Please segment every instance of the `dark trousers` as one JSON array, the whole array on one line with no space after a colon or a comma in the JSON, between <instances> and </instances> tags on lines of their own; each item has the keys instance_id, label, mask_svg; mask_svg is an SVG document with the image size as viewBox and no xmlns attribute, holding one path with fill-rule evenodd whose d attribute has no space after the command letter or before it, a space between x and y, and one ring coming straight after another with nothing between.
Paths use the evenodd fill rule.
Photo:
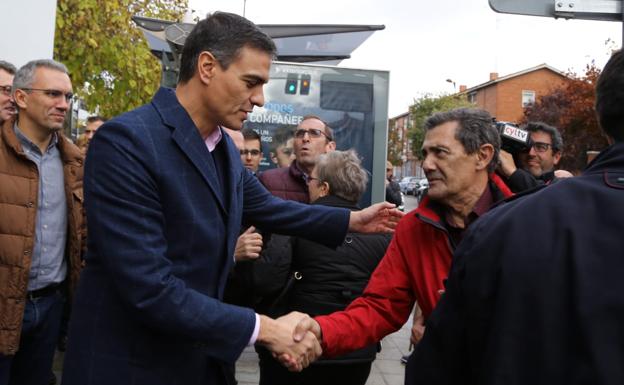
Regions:
<instances>
[{"instance_id":1,"label":"dark trousers","mask_svg":"<svg viewBox=\"0 0 624 385\"><path fill-rule=\"evenodd\" d=\"M19 349L15 355L9 356L0 355L0 385L47 385L50 379L54 355L58 338L65 299L63 294L58 290L48 295L32 299L27 299L26 302L21 334Z\"/></svg>"},{"instance_id":2,"label":"dark trousers","mask_svg":"<svg viewBox=\"0 0 624 385\"><path fill-rule=\"evenodd\" d=\"M349 385L364 385L370 373L372 362L353 363L345 364L340 363L326 364L314 364L305 369L301 372L297 373L290 372L277 361L271 357L270 352L269 355L261 354L259 363L260 367L260 380L259 385Z\"/></svg>"}]
</instances>

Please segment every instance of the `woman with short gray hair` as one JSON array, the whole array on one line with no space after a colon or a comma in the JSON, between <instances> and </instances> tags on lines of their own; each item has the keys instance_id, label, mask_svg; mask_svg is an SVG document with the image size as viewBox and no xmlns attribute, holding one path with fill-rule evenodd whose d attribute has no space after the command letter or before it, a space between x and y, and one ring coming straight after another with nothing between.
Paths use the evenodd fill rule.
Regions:
<instances>
[{"instance_id":1,"label":"woman with short gray hair","mask_svg":"<svg viewBox=\"0 0 624 385\"><path fill-rule=\"evenodd\" d=\"M361 166L361 162L354 150L346 151L335 151L324 154L319 157L312 173L308 178L308 187L310 195L310 202L314 202L320 197L326 196L330 194L352 203L356 205L360 197L366 188L368 177L367 173Z\"/></svg>"},{"instance_id":2,"label":"woman with short gray hair","mask_svg":"<svg viewBox=\"0 0 624 385\"><path fill-rule=\"evenodd\" d=\"M279 297L284 299L279 305L282 315L297 310L313 316L323 315L344 309L356 298L361 295L372 273L383 256L391 238L390 234L369 234L349 233L342 245L335 249L331 249L317 243L300 238L292 238L292 260L289 280ZM320 156L307 181L311 203L354 210L359 210L357 203L365 189L368 181L368 174L354 150L329 152ZM357 385L364 385L369 375L372 363L376 355L378 344L373 344L367 347L348 354L330 359L321 359L299 373L291 373L272 358L269 352L260 352L260 385L279 384L311 384L335 383Z\"/></svg>"}]
</instances>

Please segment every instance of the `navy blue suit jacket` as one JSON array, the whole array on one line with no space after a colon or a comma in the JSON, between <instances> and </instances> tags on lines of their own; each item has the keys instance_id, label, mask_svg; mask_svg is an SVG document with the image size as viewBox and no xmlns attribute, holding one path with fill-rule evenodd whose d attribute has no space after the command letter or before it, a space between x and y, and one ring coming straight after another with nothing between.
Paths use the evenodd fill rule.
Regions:
<instances>
[{"instance_id":1,"label":"navy blue suit jacket","mask_svg":"<svg viewBox=\"0 0 624 385\"><path fill-rule=\"evenodd\" d=\"M226 152L226 186L221 186L215 163L191 118L177 100L172 89L160 89L151 103L114 119L102 126L90 145L85 168L85 197L89 234L85 268L82 273L74 303L63 377L63 385L110 384L223 384L222 364L235 362L254 332L255 316L252 310L220 302L226 280L233 263L233 254L242 219L273 232L304 236L335 247L342 241L348 227L349 211L284 201L270 195L241 164L239 154L228 135L223 136Z\"/></svg>"}]
</instances>

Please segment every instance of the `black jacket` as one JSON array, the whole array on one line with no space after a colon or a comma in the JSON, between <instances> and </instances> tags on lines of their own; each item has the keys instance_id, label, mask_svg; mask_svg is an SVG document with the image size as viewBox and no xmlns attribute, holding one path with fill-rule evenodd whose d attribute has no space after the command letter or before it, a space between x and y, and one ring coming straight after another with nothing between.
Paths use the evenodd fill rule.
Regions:
<instances>
[{"instance_id":1,"label":"black jacket","mask_svg":"<svg viewBox=\"0 0 624 385\"><path fill-rule=\"evenodd\" d=\"M390 203L395 204L397 207L403 204L400 186L396 181L389 180L385 193L386 197L386 201Z\"/></svg>"},{"instance_id":2,"label":"black jacket","mask_svg":"<svg viewBox=\"0 0 624 385\"><path fill-rule=\"evenodd\" d=\"M300 273L302 278L298 280L289 294L288 302L290 310L295 310L307 313L312 316L328 314L335 311L342 310L352 301L362 293L369 280L370 276L383 256L392 236L385 234L369 234L349 233L341 245L336 249L329 248L320 244L300 238L293 238L293 253L292 270ZM317 200L315 204L347 208L353 210L358 210L357 206L340 198L333 196L326 196Z\"/></svg>"},{"instance_id":3,"label":"black jacket","mask_svg":"<svg viewBox=\"0 0 624 385\"><path fill-rule=\"evenodd\" d=\"M343 309L362 293L372 273L384 255L391 238L390 234L370 234L348 233L341 245L334 249L300 238L291 238L288 245L282 236L278 236L264 252L259 261L254 267L251 279L256 293L263 292L264 298L259 302L259 310L275 317L294 311L299 311L314 316L327 314ZM370 361L374 360L377 348L376 344L346 355L327 360L320 360L317 364L336 363L350 363ZM313 204L346 208L352 210L359 210L355 204L334 196L318 198ZM294 279L295 273L298 279Z\"/></svg>"},{"instance_id":4,"label":"black jacket","mask_svg":"<svg viewBox=\"0 0 624 385\"><path fill-rule=\"evenodd\" d=\"M514 193L519 193L538 187L551 184L559 180L555 175L554 170L546 172L538 177L533 176L531 173L523 169L518 169L506 179L506 183Z\"/></svg>"},{"instance_id":5,"label":"black jacket","mask_svg":"<svg viewBox=\"0 0 624 385\"><path fill-rule=\"evenodd\" d=\"M592 162L581 176L563 180L555 185L517 198L491 211L474 224L455 254L446 292L428 321L425 335L408 365L405 384L450 384L515 385L624 384L624 195L624 143L618 143L605 150Z\"/></svg>"},{"instance_id":6,"label":"black jacket","mask_svg":"<svg viewBox=\"0 0 624 385\"><path fill-rule=\"evenodd\" d=\"M313 316L329 314L336 311L343 310L355 299L361 295L377 265L383 257L391 239L390 234L370 234L348 233L342 245L334 249L300 238L293 238L293 252L292 271L298 272L301 278L296 280L286 299L288 312L293 311L299 311ZM342 363L351 363L375 360L377 349L377 343L342 356L320 360L317 364ZM314 204L347 208L351 210L359 210L355 204L334 196L327 196L318 199Z\"/></svg>"}]
</instances>

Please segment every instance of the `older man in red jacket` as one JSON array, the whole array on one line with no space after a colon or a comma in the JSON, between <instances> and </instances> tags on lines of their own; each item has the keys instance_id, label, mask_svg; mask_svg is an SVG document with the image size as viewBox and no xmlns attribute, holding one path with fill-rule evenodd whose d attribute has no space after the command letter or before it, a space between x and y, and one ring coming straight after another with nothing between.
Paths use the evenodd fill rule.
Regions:
<instances>
[{"instance_id":1,"label":"older man in red jacket","mask_svg":"<svg viewBox=\"0 0 624 385\"><path fill-rule=\"evenodd\" d=\"M312 330L321 338L324 355L331 356L346 353L380 340L386 335L399 329L407 320L416 300L422 309L425 320L429 316L444 291L444 282L450 269L452 253L465 234L467 228L498 201L512 195L511 191L493 171L497 164L500 145L500 139L487 112L473 109L457 109L432 115L425 124L426 132L422 148L424 159L422 166L430 183L428 195L420 204L418 208L405 216L399 223L394 237L383 259L375 271L363 295L352 303L346 310L329 315L301 320L295 333L296 340L304 330Z\"/></svg>"}]
</instances>

